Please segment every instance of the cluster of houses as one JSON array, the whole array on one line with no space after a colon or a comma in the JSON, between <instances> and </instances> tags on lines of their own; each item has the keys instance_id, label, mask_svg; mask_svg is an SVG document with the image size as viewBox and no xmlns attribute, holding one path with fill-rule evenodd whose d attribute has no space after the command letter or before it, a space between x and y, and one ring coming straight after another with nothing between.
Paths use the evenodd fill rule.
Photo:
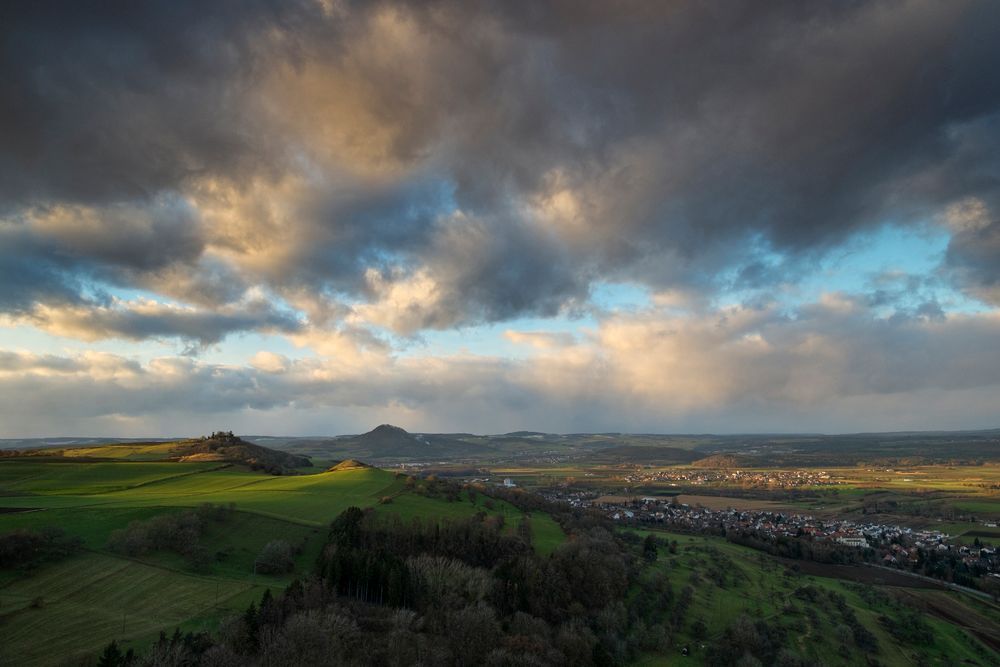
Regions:
<instances>
[{"instance_id":1,"label":"cluster of houses","mask_svg":"<svg viewBox=\"0 0 1000 667\"><path fill-rule=\"evenodd\" d=\"M766 510L713 509L657 497L632 498L609 496L596 496L593 492L562 490L551 490L543 493L549 500L567 503L576 507L590 507L598 509L615 521L667 524L675 528L696 532L727 530L749 530L765 537L810 537L815 540L825 540L852 547L861 548L883 544L906 544L920 547L931 546L948 548L948 534L933 530L918 530L903 526L835 519L822 519L807 515Z\"/></svg>"},{"instance_id":2,"label":"cluster of houses","mask_svg":"<svg viewBox=\"0 0 1000 667\"><path fill-rule=\"evenodd\" d=\"M974 576L1000 575L1000 550L983 544L967 545L955 543L943 532L874 522L824 518L769 510L714 509L658 497L597 496L594 492L564 489L543 492L550 501L563 502L575 507L597 509L613 520L624 523L654 523L685 532L711 533L748 532L765 539L800 538L866 550L865 558L889 566L914 568L916 564L931 560L945 560L962 565Z\"/></svg>"},{"instance_id":3,"label":"cluster of houses","mask_svg":"<svg viewBox=\"0 0 1000 667\"><path fill-rule=\"evenodd\" d=\"M623 475L623 480L635 485L666 482L672 486L696 486L719 483L725 483L740 486L745 488L798 489L811 486L831 486L847 483L833 477L826 471L804 469L792 470L756 470L677 468L675 469L643 470Z\"/></svg>"}]
</instances>

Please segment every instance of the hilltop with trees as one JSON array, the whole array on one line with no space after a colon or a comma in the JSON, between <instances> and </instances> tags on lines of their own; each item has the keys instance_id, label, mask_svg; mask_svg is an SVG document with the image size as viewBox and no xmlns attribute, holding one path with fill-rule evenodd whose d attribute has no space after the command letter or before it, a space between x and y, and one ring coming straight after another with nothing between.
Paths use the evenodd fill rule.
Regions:
<instances>
[{"instance_id":1,"label":"hilltop with trees","mask_svg":"<svg viewBox=\"0 0 1000 667\"><path fill-rule=\"evenodd\" d=\"M197 462L219 462L245 465L254 470L264 471L272 474L284 474L313 465L308 457L281 451L246 441L230 431L218 431L203 437L166 442L148 442L65 448L47 448L0 451L0 457L9 458L29 457L44 460L60 460L83 461L99 459L114 460Z\"/></svg>"}]
</instances>

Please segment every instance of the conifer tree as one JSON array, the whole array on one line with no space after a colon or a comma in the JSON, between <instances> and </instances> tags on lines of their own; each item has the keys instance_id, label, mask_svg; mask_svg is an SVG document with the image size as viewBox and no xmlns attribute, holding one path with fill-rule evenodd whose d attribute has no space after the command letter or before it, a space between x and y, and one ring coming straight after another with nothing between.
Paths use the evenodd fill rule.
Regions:
<instances>
[{"instance_id":1,"label":"conifer tree","mask_svg":"<svg viewBox=\"0 0 1000 667\"><path fill-rule=\"evenodd\" d=\"M112 640L105 648L97 664L100 667L122 667L124 664L124 659L120 649L115 640Z\"/></svg>"}]
</instances>

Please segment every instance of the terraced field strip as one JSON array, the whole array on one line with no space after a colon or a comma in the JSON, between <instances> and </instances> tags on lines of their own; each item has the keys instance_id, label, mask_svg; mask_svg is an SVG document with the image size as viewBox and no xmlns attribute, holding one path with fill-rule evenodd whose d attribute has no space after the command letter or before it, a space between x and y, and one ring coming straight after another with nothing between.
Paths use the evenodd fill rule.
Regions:
<instances>
[{"instance_id":1,"label":"terraced field strip","mask_svg":"<svg viewBox=\"0 0 1000 667\"><path fill-rule=\"evenodd\" d=\"M0 467L8 469L0 487L7 494L58 495L83 496L117 492L151 482L199 473L218 468L220 463L202 464L189 464L152 462L109 462L29 464L32 474L25 476L17 476L17 467L23 463L2 461Z\"/></svg>"},{"instance_id":2,"label":"terraced field strip","mask_svg":"<svg viewBox=\"0 0 1000 667\"><path fill-rule=\"evenodd\" d=\"M46 568L34 576L18 579L1 588L2 611L0 630L4 638L1 655L13 664L29 667L63 663L67 657L94 652L113 639L127 638L172 628L177 624L249 589L252 583L200 577L130 560L90 553Z\"/></svg>"},{"instance_id":3,"label":"terraced field strip","mask_svg":"<svg viewBox=\"0 0 1000 667\"><path fill-rule=\"evenodd\" d=\"M3 497L3 505L12 509L23 507L51 509L68 508L150 507L159 506L191 507L208 502L219 504L235 503L240 509L311 526L325 525L350 505L373 506L381 496L392 493L397 483L395 475L378 469L366 468L297 476L275 477L229 469L219 471L217 463L208 465L196 473L163 477L163 469L156 483L136 484L140 481L153 481L132 475L132 487L94 492L95 483L66 488L66 496L53 491L40 495L20 495ZM163 464L117 463L108 465L129 467L151 465L186 466L206 466L206 464ZM0 530L4 529L6 518L16 514L12 512L0 515ZM106 464L78 464L87 467ZM119 471L119 480L125 476Z\"/></svg>"},{"instance_id":4,"label":"terraced field strip","mask_svg":"<svg viewBox=\"0 0 1000 667\"><path fill-rule=\"evenodd\" d=\"M13 511L0 514L0 531L56 526L82 538L90 552L56 564L45 565L28 578L14 572L0 580L0 664L43 666L77 657L92 655L114 638L138 647L152 640L162 628L212 629L222 614L240 611L267 586L279 590L294 576L308 570L322 547L328 523L349 506L373 507L423 519L465 517L483 511L504 517L511 532L525 514L509 503L480 496L474 502L424 497L406 490L404 480L389 472L366 467L306 475L275 477L217 464L116 462L35 464L0 462L0 483L9 494L1 503ZM192 574L182 555L167 551L151 552L130 560L105 551L111 532L163 513L177 512L208 502L236 506L236 514L225 522L208 521L201 542L215 558L206 576ZM300 550L293 575L271 576L255 575L253 564L258 553L270 539L283 539ZM537 551L550 554L565 538L560 527L547 514L537 513L530 519ZM383 498L393 498L389 504L379 504ZM28 507L37 511L15 512Z\"/></svg>"}]
</instances>

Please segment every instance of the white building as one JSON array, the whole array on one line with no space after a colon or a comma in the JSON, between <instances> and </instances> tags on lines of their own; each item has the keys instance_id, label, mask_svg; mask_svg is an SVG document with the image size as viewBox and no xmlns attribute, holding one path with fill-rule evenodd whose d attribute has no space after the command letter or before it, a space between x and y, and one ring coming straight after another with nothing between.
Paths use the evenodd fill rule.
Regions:
<instances>
[{"instance_id":1,"label":"white building","mask_svg":"<svg viewBox=\"0 0 1000 667\"><path fill-rule=\"evenodd\" d=\"M842 536L837 538L836 542L849 546L862 548L868 546L867 540L861 536Z\"/></svg>"}]
</instances>

